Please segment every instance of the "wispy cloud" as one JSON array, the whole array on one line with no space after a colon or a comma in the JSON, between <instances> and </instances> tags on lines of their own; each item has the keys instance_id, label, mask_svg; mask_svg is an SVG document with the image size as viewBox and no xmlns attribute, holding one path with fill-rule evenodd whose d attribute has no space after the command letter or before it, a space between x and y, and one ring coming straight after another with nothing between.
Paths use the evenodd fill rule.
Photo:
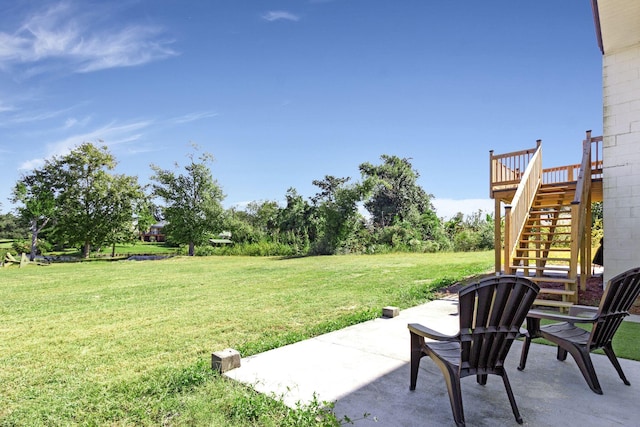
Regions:
<instances>
[{"instance_id":1,"label":"wispy cloud","mask_svg":"<svg viewBox=\"0 0 640 427\"><path fill-rule=\"evenodd\" d=\"M300 17L292 13L285 11L270 11L261 16L263 19L271 22L279 20L300 21Z\"/></svg>"},{"instance_id":2,"label":"wispy cloud","mask_svg":"<svg viewBox=\"0 0 640 427\"><path fill-rule=\"evenodd\" d=\"M8 119L5 124L7 123L12 124L22 124L26 123L42 121L58 117L68 112L75 107L68 107L70 108L59 109L61 110L39 111L35 111L27 113L18 112ZM0 122L0 127L4 124Z\"/></svg>"},{"instance_id":3,"label":"wispy cloud","mask_svg":"<svg viewBox=\"0 0 640 427\"><path fill-rule=\"evenodd\" d=\"M151 126L153 121L138 121L125 124L110 123L102 127L89 132L72 135L60 140L47 145L44 158L36 158L25 161L17 168L20 170L30 170L42 166L46 158L54 156L62 156L68 154L71 150L84 142L98 142L98 145L104 145L109 147L121 144L124 144L139 140L143 135L141 131Z\"/></svg>"},{"instance_id":4,"label":"wispy cloud","mask_svg":"<svg viewBox=\"0 0 640 427\"><path fill-rule=\"evenodd\" d=\"M13 111L14 109L14 107L4 104L1 100L0 102L0 113L4 112Z\"/></svg>"},{"instance_id":5,"label":"wispy cloud","mask_svg":"<svg viewBox=\"0 0 640 427\"><path fill-rule=\"evenodd\" d=\"M109 68L135 66L176 55L178 53L170 48L171 40L163 39L163 30L156 26L131 24L106 27L101 27L98 23L103 17L84 11L68 2L61 2L25 18L20 26L14 33L0 32L0 68L6 69L13 65L30 65L29 74L38 74L55 66L59 67L61 62L75 72L90 72Z\"/></svg>"},{"instance_id":6,"label":"wispy cloud","mask_svg":"<svg viewBox=\"0 0 640 427\"><path fill-rule=\"evenodd\" d=\"M204 112L197 112L191 113L178 117L172 119L171 122L178 124L182 124L191 122L203 119L208 118L214 117L218 115L218 113L210 111L206 111Z\"/></svg>"}]
</instances>

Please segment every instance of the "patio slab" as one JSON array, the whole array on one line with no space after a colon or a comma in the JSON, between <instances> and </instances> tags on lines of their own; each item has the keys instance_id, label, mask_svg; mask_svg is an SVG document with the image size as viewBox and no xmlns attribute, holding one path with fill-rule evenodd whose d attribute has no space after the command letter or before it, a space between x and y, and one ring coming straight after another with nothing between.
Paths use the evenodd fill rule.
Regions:
<instances>
[{"instance_id":1,"label":"patio slab","mask_svg":"<svg viewBox=\"0 0 640 427\"><path fill-rule=\"evenodd\" d=\"M409 391L409 340L408 323L421 323L445 333L455 333L458 325L456 297L433 301L404 311L394 318L380 318L307 340L242 359L241 367L227 372L226 376L250 385L258 391L281 399L290 407L311 402L315 398L321 402L335 402L334 412L339 417L347 416L359 426L439 426L454 425L443 375L429 358L422 358L416 391ZM578 425L582 427L597 426L629 426L638 424L637 406L640 401L640 362L620 359L621 365L632 386L624 385L605 355L591 355L604 393L598 396L590 390L571 357L564 362L555 360L555 347L532 344L526 370L522 372L516 369L522 343L514 343L507 360L507 372L525 425L536 426ZM486 386L477 385L474 377L462 378L462 388L465 416L468 426L516 426L501 378L490 375Z\"/></svg>"}]
</instances>

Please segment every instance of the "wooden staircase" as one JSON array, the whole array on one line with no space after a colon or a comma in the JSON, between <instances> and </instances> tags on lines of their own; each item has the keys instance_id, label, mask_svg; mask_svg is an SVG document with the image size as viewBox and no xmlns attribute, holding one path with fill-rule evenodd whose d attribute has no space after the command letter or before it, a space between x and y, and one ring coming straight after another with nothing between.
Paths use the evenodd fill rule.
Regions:
<instances>
[{"instance_id":1,"label":"wooden staircase","mask_svg":"<svg viewBox=\"0 0 640 427\"><path fill-rule=\"evenodd\" d=\"M588 130L582 144L582 163L549 168L542 168L542 142L537 140L536 147L524 150L501 154L490 153L490 195L495 201L495 272L508 274L523 274L541 285L540 297L534 304L564 310L578 302L578 287L586 290L586 279L590 276L591 256L591 203L602 200L602 137L592 137ZM504 206L504 216L500 215Z\"/></svg>"},{"instance_id":2,"label":"wooden staircase","mask_svg":"<svg viewBox=\"0 0 640 427\"><path fill-rule=\"evenodd\" d=\"M550 298L538 298L534 304L565 309L578 302L578 283L576 275L571 272L571 237L573 221L571 210L571 206L575 193L575 184L543 184L538 190L519 238L517 247L509 270L521 272L535 282L545 284L541 286L540 295L558 296Z\"/></svg>"}]
</instances>

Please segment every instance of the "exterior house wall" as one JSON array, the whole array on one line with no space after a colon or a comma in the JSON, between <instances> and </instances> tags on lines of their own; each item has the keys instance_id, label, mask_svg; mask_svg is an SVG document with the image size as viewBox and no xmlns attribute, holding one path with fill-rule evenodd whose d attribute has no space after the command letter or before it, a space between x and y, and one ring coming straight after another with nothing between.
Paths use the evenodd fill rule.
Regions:
<instances>
[{"instance_id":1,"label":"exterior house wall","mask_svg":"<svg viewBox=\"0 0 640 427\"><path fill-rule=\"evenodd\" d=\"M604 247L605 283L614 276L626 270L640 265L640 43L618 50L606 51L603 60L603 126L604 132L603 149Z\"/></svg>"}]
</instances>

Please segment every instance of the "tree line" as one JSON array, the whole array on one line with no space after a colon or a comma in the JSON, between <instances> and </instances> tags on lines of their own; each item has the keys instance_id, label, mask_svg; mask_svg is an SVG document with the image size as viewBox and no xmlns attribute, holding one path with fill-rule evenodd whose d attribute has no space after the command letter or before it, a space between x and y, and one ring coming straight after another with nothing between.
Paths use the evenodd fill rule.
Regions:
<instances>
[{"instance_id":1,"label":"tree line","mask_svg":"<svg viewBox=\"0 0 640 427\"><path fill-rule=\"evenodd\" d=\"M185 165L167 169L151 163L151 184L142 187L137 177L115 173L116 160L106 147L85 142L67 154L46 159L42 166L23 175L14 186L11 201L17 205L16 214L0 215L0 237L28 239L32 260L38 251L77 247L85 259L94 250L134 241L156 221L166 221L164 230L168 244L183 247L188 255L222 253L281 255L301 255L401 251L432 252L450 250L480 250L493 248L493 217L480 211L465 218L461 213L446 221L438 217L432 203L433 196L417 184L419 173L413 168L409 159L385 154L380 157L380 164L363 163L359 165L360 181L327 175L312 182L317 189L317 193L305 200L294 187L287 189L284 206L275 201L253 201L244 208L223 208L224 192L211 173L212 156L194 145ZM208 241L223 231L232 234L233 247L213 248Z\"/></svg>"}]
</instances>

